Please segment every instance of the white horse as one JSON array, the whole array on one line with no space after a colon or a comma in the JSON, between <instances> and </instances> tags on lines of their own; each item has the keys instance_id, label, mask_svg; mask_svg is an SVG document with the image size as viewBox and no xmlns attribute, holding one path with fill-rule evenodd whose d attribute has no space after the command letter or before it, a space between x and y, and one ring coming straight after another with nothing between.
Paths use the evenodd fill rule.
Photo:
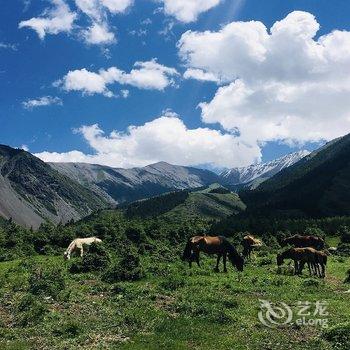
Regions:
<instances>
[{"instance_id":1,"label":"white horse","mask_svg":"<svg viewBox=\"0 0 350 350\"><path fill-rule=\"evenodd\" d=\"M93 243L98 243L102 242L102 240L96 237L90 237L88 238L77 238L72 241L65 252L64 253L64 257L66 260L70 260L71 253L78 249L80 250L80 256L83 257L83 251L84 253L83 246L84 245L90 245Z\"/></svg>"}]
</instances>

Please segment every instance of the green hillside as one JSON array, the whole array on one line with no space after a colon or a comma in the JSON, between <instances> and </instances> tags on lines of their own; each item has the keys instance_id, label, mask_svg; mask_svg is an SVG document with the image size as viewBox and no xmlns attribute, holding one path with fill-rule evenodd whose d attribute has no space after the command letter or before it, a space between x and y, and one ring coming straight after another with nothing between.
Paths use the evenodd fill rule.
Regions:
<instances>
[{"instance_id":1,"label":"green hillside","mask_svg":"<svg viewBox=\"0 0 350 350\"><path fill-rule=\"evenodd\" d=\"M175 192L156 197L146 200L136 202L128 206L125 213L129 217L144 217L161 216L170 220L178 220L183 218L192 219L199 217L209 219L221 219L240 212L244 211L245 206L237 194L233 193L217 184L214 184L209 187L194 191L183 191Z\"/></svg>"},{"instance_id":2,"label":"green hillside","mask_svg":"<svg viewBox=\"0 0 350 350\"><path fill-rule=\"evenodd\" d=\"M248 205L248 212L266 214L270 215L303 216L322 217L327 216L346 215L350 215L350 134L328 144L290 167L285 169L270 179L261 184L255 191L244 191L240 192L241 199Z\"/></svg>"}]
</instances>

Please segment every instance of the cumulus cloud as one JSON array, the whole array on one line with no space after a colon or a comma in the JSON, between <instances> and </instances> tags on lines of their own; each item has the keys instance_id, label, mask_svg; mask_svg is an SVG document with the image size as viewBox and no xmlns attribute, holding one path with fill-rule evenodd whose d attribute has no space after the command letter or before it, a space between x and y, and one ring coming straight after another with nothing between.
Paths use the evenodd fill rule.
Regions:
<instances>
[{"instance_id":1,"label":"cumulus cloud","mask_svg":"<svg viewBox=\"0 0 350 350\"><path fill-rule=\"evenodd\" d=\"M61 32L72 33L75 27L79 33L78 37L84 39L86 43L101 45L110 44L116 41L116 37L110 27L109 20L109 15L125 13L129 7L133 4L133 0L75 0L76 9L72 12L67 4L66 0L50 0L52 4L52 8L46 9L40 17L36 17L23 21L19 22L19 28L28 27L36 31L40 38L43 40L46 34L57 34ZM74 25L78 18L78 13L83 14L88 17L90 24L85 28Z\"/></svg>"},{"instance_id":2,"label":"cumulus cloud","mask_svg":"<svg viewBox=\"0 0 350 350\"><path fill-rule=\"evenodd\" d=\"M336 30L320 37L316 38L320 25L312 14L300 11L294 11L276 23L268 30L263 23L255 21L245 22L232 22L216 32L207 31L203 32L189 31L183 34L178 44L179 55L190 70L201 70L206 74L211 74L219 79L225 86L220 87L211 101L200 103L203 121L207 123L219 123L227 130L233 130L239 134L241 139L251 144L262 143L266 141L281 140L287 142L301 142L327 140L337 137L350 131L350 108L348 101L350 90L350 32Z\"/></svg>"},{"instance_id":3,"label":"cumulus cloud","mask_svg":"<svg viewBox=\"0 0 350 350\"><path fill-rule=\"evenodd\" d=\"M115 96L108 88L108 85L116 83L123 85L130 85L142 89L148 89L163 90L170 85L174 85L174 76L178 75L177 71L173 68L170 68L160 64L154 59L153 60L144 62L136 62L133 69L128 73L125 72L115 67L111 67L106 70L102 69L97 72L99 73L91 72L84 68L80 70L69 71L67 75L60 80L54 83L56 86L60 86L67 91L80 91L84 94L90 95L97 94L102 94L108 97Z\"/></svg>"},{"instance_id":4,"label":"cumulus cloud","mask_svg":"<svg viewBox=\"0 0 350 350\"><path fill-rule=\"evenodd\" d=\"M221 0L161 0L163 3L165 13L174 17L179 21L186 23L192 22L197 20L198 16L202 13L207 11L213 8L219 4Z\"/></svg>"},{"instance_id":5,"label":"cumulus cloud","mask_svg":"<svg viewBox=\"0 0 350 350\"><path fill-rule=\"evenodd\" d=\"M44 96L37 99L30 99L26 101L22 102L22 104L25 109L32 109L38 107L53 105L63 105L63 104L62 100L58 97L46 96Z\"/></svg>"},{"instance_id":6,"label":"cumulus cloud","mask_svg":"<svg viewBox=\"0 0 350 350\"><path fill-rule=\"evenodd\" d=\"M109 135L105 135L98 125L82 126L78 131L94 150L94 154L85 154L76 150L64 153L44 152L36 154L41 160L52 162L83 162L108 165L114 167L126 167L143 166L160 161L166 161L173 164L184 165L201 165L206 164L218 167L244 166L258 160L261 156L259 147L254 147L247 145L231 134L225 133L207 128L188 129L180 118L171 112L166 111L164 115L140 126L130 126L126 132L112 131Z\"/></svg>"},{"instance_id":7,"label":"cumulus cloud","mask_svg":"<svg viewBox=\"0 0 350 350\"><path fill-rule=\"evenodd\" d=\"M74 22L77 18L77 14L71 11L68 5L62 0L51 0L53 7L50 9L45 10L43 14L39 17L34 17L28 20L22 21L19 24L19 28L27 27L32 29L36 31L40 39L44 39L46 34L57 34L61 32L65 32L68 33L72 31Z\"/></svg>"},{"instance_id":8,"label":"cumulus cloud","mask_svg":"<svg viewBox=\"0 0 350 350\"><path fill-rule=\"evenodd\" d=\"M86 43L91 44L108 44L112 43L116 41L116 38L113 32L111 32L107 25L103 23L100 24L96 22L95 22L87 29L82 30L81 34L83 37Z\"/></svg>"},{"instance_id":9,"label":"cumulus cloud","mask_svg":"<svg viewBox=\"0 0 350 350\"><path fill-rule=\"evenodd\" d=\"M192 79L202 81L204 81L219 82L219 78L214 75L214 74L210 72L206 72L200 69L194 69L190 68L185 71L183 77L186 79Z\"/></svg>"}]
</instances>

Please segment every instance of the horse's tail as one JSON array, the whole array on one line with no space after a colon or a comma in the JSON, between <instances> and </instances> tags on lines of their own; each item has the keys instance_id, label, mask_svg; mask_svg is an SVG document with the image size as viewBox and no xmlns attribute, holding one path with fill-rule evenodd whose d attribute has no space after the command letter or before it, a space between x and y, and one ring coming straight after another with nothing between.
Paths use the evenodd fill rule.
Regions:
<instances>
[{"instance_id":1,"label":"horse's tail","mask_svg":"<svg viewBox=\"0 0 350 350\"><path fill-rule=\"evenodd\" d=\"M182 260L189 260L191 258L192 250L192 244L191 239L187 239L189 240L187 242L182 256Z\"/></svg>"}]
</instances>

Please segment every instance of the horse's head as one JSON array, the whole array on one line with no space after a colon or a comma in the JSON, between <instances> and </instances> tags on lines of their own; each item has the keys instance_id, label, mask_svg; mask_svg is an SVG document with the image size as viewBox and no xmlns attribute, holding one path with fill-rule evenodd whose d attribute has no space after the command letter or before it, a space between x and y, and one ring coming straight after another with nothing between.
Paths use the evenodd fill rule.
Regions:
<instances>
[{"instance_id":1,"label":"horse's head","mask_svg":"<svg viewBox=\"0 0 350 350\"><path fill-rule=\"evenodd\" d=\"M192 241L188 240L181 258L183 261L186 260L190 260L192 255L192 249L191 242Z\"/></svg>"},{"instance_id":2,"label":"horse's head","mask_svg":"<svg viewBox=\"0 0 350 350\"><path fill-rule=\"evenodd\" d=\"M95 239L95 243L101 243L102 241L102 240L96 237L94 237Z\"/></svg>"},{"instance_id":3,"label":"horse's head","mask_svg":"<svg viewBox=\"0 0 350 350\"><path fill-rule=\"evenodd\" d=\"M277 265L280 266L283 264L284 260L282 254L278 254L277 257Z\"/></svg>"},{"instance_id":4,"label":"horse's head","mask_svg":"<svg viewBox=\"0 0 350 350\"><path fill-rule=\"evenodd\" d=\"M65 260L69 260L70 258L69 254L66 250L66 252L64 252L64 258Z\"/></svg>"},{"instance_id":5,"label":"horse's head","mask_svg":"<svg viewBox=\"0 0 350 350\"><path fill-rule=\"evenodd\" d=\"M238 270L238 271L242 272L244 267L244 258L240 256L239 256L236 261L236 266Z\"/></svg>"},{"instance_id":6,"label":"horse's head","mask_svg":"<svg viewBox=\"0 0 350 350\"><path fill-rule=\"evenodd\" d=\"M242 272L244 267L244 258L238 253L239 252L233 251L228 254L230 255L228 255L231 262L237 269L238 271Z\"/></svg>"}]
</instances>

